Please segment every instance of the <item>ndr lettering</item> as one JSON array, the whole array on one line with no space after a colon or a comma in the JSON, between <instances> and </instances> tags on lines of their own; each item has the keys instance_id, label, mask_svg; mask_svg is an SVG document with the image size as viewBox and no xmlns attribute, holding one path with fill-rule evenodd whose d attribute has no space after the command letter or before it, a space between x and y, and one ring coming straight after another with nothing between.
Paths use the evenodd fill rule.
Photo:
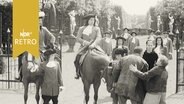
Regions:
<instances>
[{"instance_id":1,"label":"ndr lettering","mask_svg":"<svg viewBox=\"0 0 184 104\"><path fill-rule=\"evenodd\" d=\"M37 40L35 39L15 39L15 45L36 45L37 44Z\"/></svg>"}]
</instances>

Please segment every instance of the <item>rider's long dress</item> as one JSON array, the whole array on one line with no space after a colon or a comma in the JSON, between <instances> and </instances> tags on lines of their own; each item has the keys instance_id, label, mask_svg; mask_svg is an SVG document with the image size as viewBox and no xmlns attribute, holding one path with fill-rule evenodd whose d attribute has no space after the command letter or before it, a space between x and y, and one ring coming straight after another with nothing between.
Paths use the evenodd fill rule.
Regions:
<instances>
[{"instance_id":1,"label":"rider's long dress","mask_svg":"<svg viewBox=\"0 0 184 104\"><path fill-rule=\"evenodd\" d=\"M89 49L84 47L89 45L90 44L85 44L86 42L90 42L92 41L95 47L98 45L101 39L101 37L100 28L95 26L91 26L87 25L89 26L84 26L80 27L78 32L76 40L82 45L80 46L78 54L77 54L75 59L74 64L76 68L76 73L79 73L76 75L79 75L80 64L83 63L83 60L85 56L84 54L88 51L87 50Z\"/></svg>"}]
</instances>

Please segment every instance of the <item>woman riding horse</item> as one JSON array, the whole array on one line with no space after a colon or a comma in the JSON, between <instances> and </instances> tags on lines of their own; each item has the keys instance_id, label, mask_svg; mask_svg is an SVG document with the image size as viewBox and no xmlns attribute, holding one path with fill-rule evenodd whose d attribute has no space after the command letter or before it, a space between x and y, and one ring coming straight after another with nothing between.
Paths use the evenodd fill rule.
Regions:
<instances>
[{"instance_id":1,"label":"woman riding horse","mask_svg":"<svg viewBox=\"0 0 184 104\"><path fill-rule=\"evenodd\" d=\"M84 18L86 21L85 25L79 28L79 30L77 36L77 40L81 45L79 52L77 55L74 63L76 68L76 75L75 79L79 79L80 75L79 74L80 65L81 63L79 61L82 55L86 53L88 46L91 49L97 46L99 42L101 39L101 37L100 28L96 26L95 25L96 20L95 19L95 15L91 14L90 14L85 17Z\"/></svg>"},{"instance_id":2,"label":"woman riding horse","mask_svg":"<svg viewBox=\"0 0 184 104\"><path fill-rule=\"evenodd\" d=\"M76 58L75 63L77 75L77 80L79 77L79 71L80 73L81 79L83 83L84 87L83 85L85 96L85 104L88 104L89 98L89 90L92 83L94 90L94 104L97 104L98 97L98 93L99 87L101 83L102 71L107 67L108 67L109 62L109 58L100 47L99 45L100 39L101 41L101 36L99 27L95 26L95 15L89 15L85 17L86 21L86 22L85 26L80 27L77 37L77 40L80 44L81 42L81 49L77 55Z\"/></svg>"}]
</instances>

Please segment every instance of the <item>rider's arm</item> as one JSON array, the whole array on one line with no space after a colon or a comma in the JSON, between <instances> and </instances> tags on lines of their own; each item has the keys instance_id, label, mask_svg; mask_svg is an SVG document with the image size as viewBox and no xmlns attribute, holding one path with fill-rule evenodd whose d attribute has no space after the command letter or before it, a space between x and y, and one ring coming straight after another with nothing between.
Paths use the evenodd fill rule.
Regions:
<instances>
[{"instance_id":1,"label":"rider's arm","mask_svg":"<svg viewBox=\"0 0 184 104\"><path fill-rule=\"evenodd\" d=\"M99 44L101 39L102 39L101 34L100 28L99 27L95 27L96 38L95 39L93 43L94 44L90 44L94 46L95 46Z\"/></svg>"},{"instance_id":2,"label":"rider's arm","mask_svg":"<svg viewBox=\"0 0 184 104\"><path fill-rule=\"evenodd\" d=\"M82 39L82 35L83 29L85 27L80 27L78 31L78 33L76 39L81 45L85 45L85 43L86 41Z\"/></svg>"}]
</instances>

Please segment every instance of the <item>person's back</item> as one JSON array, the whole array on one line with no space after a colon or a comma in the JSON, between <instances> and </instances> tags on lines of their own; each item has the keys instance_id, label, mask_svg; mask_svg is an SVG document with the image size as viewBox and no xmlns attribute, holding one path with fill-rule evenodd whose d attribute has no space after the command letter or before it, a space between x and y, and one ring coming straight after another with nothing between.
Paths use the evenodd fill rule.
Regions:
<instances>
[{"instance_id":1,"label":"person's back","mask_svg":"<svg viewBox=\"0 0 184 104\"><path fill-rule=\"evenodd\" d=\"M61 82L61 77L60 66L58 62L56 62L52 64L53 66L54 67L47 66L47 64L48 63L44 62L41 64L44 69L44 80L42 86L42 94L45 95L56 96L60 93L59 92L58 84L63 84L59 82Z\"/></svg>"},{"instance_id":2,"label":"person's back","mask_svg":"<svg viewBox=\"0 0 184 104\"><path fill-rule=\"evenodd\" d=\"M120 72L119 71L119 76L116 78L118 79L116 83L115 92L116 93L117 93L120 99L120 102L123 104L125 103L127 99L130 99L133 104L141 103L143 100L145 93L143 89L143 85L139 79L131 72L130 73L129 67L132 63L134 65L136 64L140 69L140 71L146 71L148 69L148 65L144 59L142 57L142 48L140 48L136 47L134 50L134 54L126 56L121 59L119 63L119 67L117 67ZM117 75L118 75L116 70L116 72L113 73Z\"/></svg>"},{"instance_id":3,"label":"person's back","mask_svg":"<svg viewBox=\"0 0 184 104\"><path fill-rule=\"evenodd\" d=\"M130 72L129 67L129 65L133 64L137 64L137 68L138 66L141 70L142 72L144 69L148 69L145 67L147 67L147 63L139 56L133 55L130 55L123 57L120 62L119 65L120 63L121 72L118 80L117 85L119 84L125 87L125 89L120 91L116 91L117 93L121 93L121 92L126 95L131 95L131 92L133 95L133 92L131 91L135 91L136 86L138 79L134 74Z\"/></svg>"}]
</instances>

